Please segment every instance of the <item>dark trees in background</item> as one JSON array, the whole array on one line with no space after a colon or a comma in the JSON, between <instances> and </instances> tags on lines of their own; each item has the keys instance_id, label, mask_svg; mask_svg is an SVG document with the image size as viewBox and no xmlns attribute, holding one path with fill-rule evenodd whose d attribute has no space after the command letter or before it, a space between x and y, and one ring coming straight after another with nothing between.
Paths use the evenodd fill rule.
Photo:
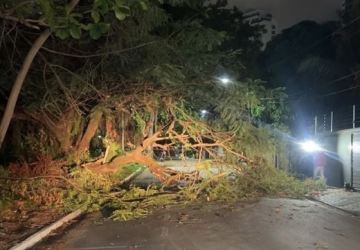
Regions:
<instances>
[{"instance_id":1,"label":"dark trees in background","mask_svg":"<svg viewBox=\"0 0 360 250\"><path fill-rule=\"evenodd\" d=\"M358 89L337 94L337 92L356 85L356 74L351 74L358 70L360 59L356 48L350 45L357 39L355 34L352 30L358 25L355 23L345 26L339 22L330 22L319 24L312 21L304 21L285 30L271 42L262 56L261 62L266 70L266 78L273 84L287 87L287 91L294 115L294 131L298 134L304 131L306 127L305 121L311 121L316 113L326 112L330 112L330 109L341 106L351 105L357 101L356 93L359 93ZM356 33L360 33L359 29Z\"/></svg>"}]
</instances>

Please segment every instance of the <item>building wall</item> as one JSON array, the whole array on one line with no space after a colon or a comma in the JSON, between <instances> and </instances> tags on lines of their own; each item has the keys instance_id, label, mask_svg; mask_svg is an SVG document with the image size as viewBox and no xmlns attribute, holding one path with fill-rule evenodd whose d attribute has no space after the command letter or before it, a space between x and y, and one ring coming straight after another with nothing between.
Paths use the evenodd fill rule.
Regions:
<instances>
[{"instance_id":1,"label":"building wall","mask_svg":"<svg viewBox=\"0 0 360 250\"><path fill-rule=\"evenodd\" d=\"M337 147L337 152L343 165L344 181L346 183L350 183L351 179L351 131L347 130L343 131L340 131L336 134L338 134Z\"/></svg>"},{"instance_id":2,"label":"building wall","mask_svg":"<svg viewBox=\"0 0 360 250\"><path fill-rule=\"evenodd\" d=\"M351 183L351 158L353 149L351 140L352 134L360 134L360 129L358 128L356 129L351 129L343 130L333 133L325 133L317 135L317 140L321 143L323 148L332 154L335 163L337 168L341 168L343 172L343 177L344 183ZM360 162L354 162L355 167L360 164Z\"/></svg>"}]
</instances>

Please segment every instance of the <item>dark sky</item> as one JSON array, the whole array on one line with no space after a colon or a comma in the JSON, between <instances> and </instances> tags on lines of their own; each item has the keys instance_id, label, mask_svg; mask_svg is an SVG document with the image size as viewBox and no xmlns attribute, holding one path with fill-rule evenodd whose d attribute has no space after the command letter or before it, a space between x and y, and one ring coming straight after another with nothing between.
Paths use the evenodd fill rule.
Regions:
<instances>
[{"instance_id":1,"label":"dark sky","mask_svg":"<svg viewBox=\"0 0 360 250\"><path fill-rule=\"evenodd\" d=\"M256 8L271 12L277 21L280 29L288 27L302 20L315 20L320 22L330 20L337 19L337 12L341 7L342 0L228 0L229 4L239 6L241 9Z\"/></svg>"}]
</instances>

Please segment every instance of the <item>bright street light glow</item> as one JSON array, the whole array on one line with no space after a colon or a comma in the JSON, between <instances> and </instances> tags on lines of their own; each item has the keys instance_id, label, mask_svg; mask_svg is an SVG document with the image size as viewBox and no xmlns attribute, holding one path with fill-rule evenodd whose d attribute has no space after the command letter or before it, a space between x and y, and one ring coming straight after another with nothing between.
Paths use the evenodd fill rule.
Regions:
<instances>
[{"instance_id":1,"label":"bright street light glow","mask_svg":"<svg viewBox=\"0 0 360 250\"><path fill-rule=\"evenodd\" d=\"M323 151L322 150L322 149L316 142L312 141L308 140L310 141L306 141L301 143L300 144L303 150L310 153L311 152Z\"/></svg>"},{"instance_id":2,"label":"bright street light glow","mask_svg":"<svg viewBox=\"0 0 360 250\"><path fill-rule=\"evenodd\" d=\"M222 77L218 80L220 80L222 84L227 85L229 82L230 84L230 79L227 77Z\"/></svg>"},{"instance_id":3,"label":"bright street light glow","mask_svg":"<svg viewBox=\"0 0 360 250\"><path fill-rule=\"evenodd\" d=\"M205 118L205 117L208 113L208 111L206 110L201 110L200 113L201 113L201 117L204 118Z\"/></svg>"}]
</instances>

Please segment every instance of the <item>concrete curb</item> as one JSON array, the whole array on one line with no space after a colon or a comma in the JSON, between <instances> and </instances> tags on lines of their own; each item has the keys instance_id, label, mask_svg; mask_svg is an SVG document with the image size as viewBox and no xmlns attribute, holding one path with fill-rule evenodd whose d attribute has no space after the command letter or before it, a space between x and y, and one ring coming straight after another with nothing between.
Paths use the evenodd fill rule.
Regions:
<instances>
[{"instance_id":1,"label":"concrete curb","mask_svg":"<svg viewBox=\"0 0 360 250\"><path fill-rule=\"evenodd\" d=\"M23 241L19 243L8 250L23 250L28 249L32 247L48 236L50 235L50 233L64 225L66 223L79 217L79 216L83 214L83 210L79 209L69 214L57 221L48 226L47 226L36 233L32 235Z\"/></svg>"},{"instance_id":2,"label":"concrete curb","mask_svg":"<svg viewBox=\"0 0 360 250\"><path fill-rule=\"evenodd\" d=\"M359 217L360 215L360 213L355 211L346 210L335 206L314 198L310 197L306 197L306 199L308 199L310 201L317 203L319 203L327 207L338 210L347 214L349 214L353 216Z\"/></svg>"}]
</instances>

